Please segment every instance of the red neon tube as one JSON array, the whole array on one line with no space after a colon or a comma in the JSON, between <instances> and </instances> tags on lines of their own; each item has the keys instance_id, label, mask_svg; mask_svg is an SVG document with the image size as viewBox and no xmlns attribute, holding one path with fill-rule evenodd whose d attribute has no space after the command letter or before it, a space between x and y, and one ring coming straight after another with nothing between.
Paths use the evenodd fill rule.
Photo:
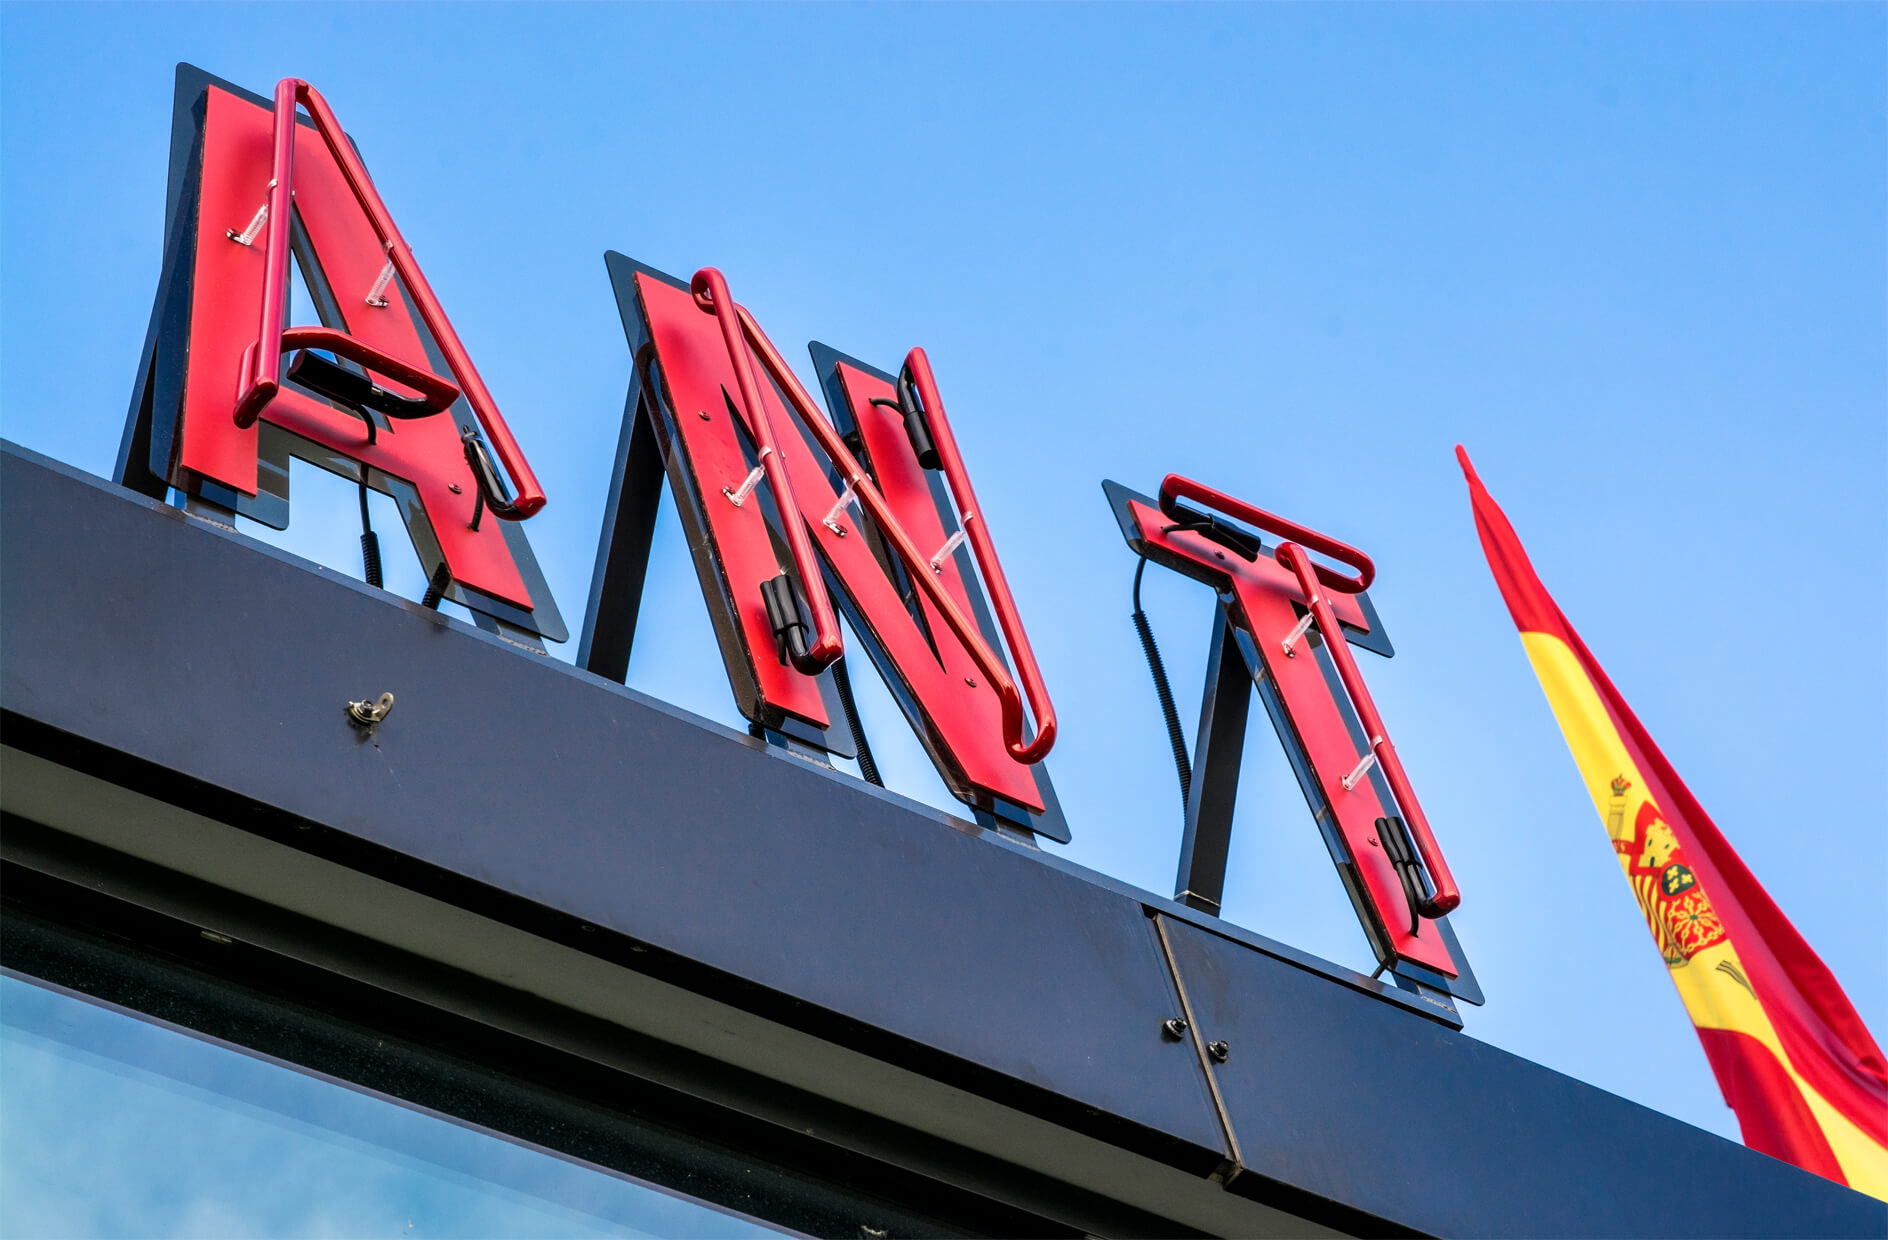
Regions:
<instances>
[{"instance_id":1,"label":"red neon tube","mask_svg":"<svg viewBox=\"0 0 1888 1240\"><path fill-rule=\"evenodd\" d=\"M815 672L826 667L843 655L843 643L835 613L776 442L743 336L743 321L721 273L711 266L697 271L690 284L695 301L715 317L731 362L745 407L750 413L760 463L779 509L789 550L813 614L814 640L808 644L807 658Z\"/></svg>"},{"instance_id":2,"label":"red neon tube","mask_svg":"<svg viewBox=\"0 0 1888 1240\"><path fill-rule=\"evenodd\" d=\"M921 390L952 493L962 511L966 539L991 591L1001 626L1029 690L1028 704L1036 719L1036 737L1025 742L1024 698L1002 661L948 593L923 554L911 542L875 485L802 387L792 371L748 311L733 301L718 270L704 267L690 284L699 308L717 316L759 440L774 442L765 406L748 391L753 382L743 338L827 456L838 467L866 511L998 695L1006 749L1014 760L1027 764L1041 761L1053 745L1058 725L1029 645L1009 635L1022 633L1021 623L980 517L974 524L975 500L922 353L914 349L930 391ZM817 619L821 607L832 613L822 574L801 566L796 551L795 560ZM775 485L775 498L790 529L803 533L805 523L786 488ZM726 306L738 317L740 337L729 332Z\"/></svg>"},{"instance_id":3,"label":"red neon tube","mask_svg":"<svg viewBox=\"0 0 1888 1240\"><path fill-rule=\"evenodd\" d=\"M1460 894L1353 657L1330 602L1318 587L1322 577L1302 546L1287 540L1276 547L1275 558L1296 576L1344 686L1414 839L1437 890L1422 911L1431 918L1446 914L1460 905Z\"/></svg>"},{"instance_id":4,"label":"red neon tube","mask_svg":"<svg viewBox=\"0 0 1888 1240\"><path fill-rule=\"evenodd\" d=\"M1188 499L1282 537L1274 558L1294 573L1308 601L1308 606L1368 739L1437 891L1423 911L1429 917L1442 916L1460 905L1460 893L1356 663L1329 600L1318 587L1320 583L1340 593L1359 594L1374 581L1374 564L1365 553L1309 528L1246 503L1183 476L1170 474L1163 480L1159 503L1164 513L1175 518L1178 499ZM1307 547L1353 568L1349 576L1311 561Z\"/></svg>"},{"instance_id":5,"label":"red neon tube","mask_svg":"<svg viewBox=\"0 0 1888 1240\"><path fill-rule=\"evenodd\" d=\"M277 83L274 101L272 177L269 183L264 285L259 333L235 413L236 425L247 429L280 389L288 276L294 146L298 103L306 107L313 124L369 220L458 385L438 407L445 410L462 391L518 494L513 506L522 520L543 509L547 499L498 409L366 171L321 94L303 80L287 77ZM359 341L336 333L349 342L347 351L330 338L319 345L419 389L430 405L444 397L444 388L415 381L413 368Z\"/></svg>"},{"instance_id":6,"label":"red neon tube","mask_svg":"<svg viewBox=\"0 0 1888 1240\"><path fill-rule=\"evenodd\" d=\"M1175 502L1181 498L1190 499L1285 539L1294 541L1353 568L1356 575L1346 576L1320 565L1314 566L1317 577L1329 587L1342 593L1353 594L1366 590L1374 579L1374 563L1363 552L1290 520L1283 518L1180 475L1170 474L1163 480L1159 500L1161 509L1170 517L1176 517Z\"/></svg>"},{"instance_id":7,"label":"red neon tube","mask_svg":"<svg viewBox=\"0 0 1888 1240\"><path fill-rule=\"evenodd\" d=\"M1056 718L1023 626L951 428L926 354L920 346L911 348L905 364L918 393L946 481L960 514L961 524L986 583L1001 632L1016 661L1018 673L1039 726L1037 741L1045 755L1053 740Z\"/></svg>"}]
</instances>

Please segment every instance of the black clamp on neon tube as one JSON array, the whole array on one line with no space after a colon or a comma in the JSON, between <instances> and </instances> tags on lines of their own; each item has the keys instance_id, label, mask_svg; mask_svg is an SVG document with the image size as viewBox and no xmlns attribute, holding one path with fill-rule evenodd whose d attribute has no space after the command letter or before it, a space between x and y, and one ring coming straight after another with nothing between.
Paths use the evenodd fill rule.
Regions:
<instances>
[{"instance_id":1,"label":"black clamp on neon tube","mask_svg":"<svg viewBox=\"0 0 1888 1240\"><path fill-rule=\"evenodd\" d=\"M905 431L919 465L928 471L941 469L941 460L908 367L902 369L896 382L896 401L873 397L871 403L896 412L902 417Z\"/></svg>"},{"instance_id":2,"label":"black clamp on neon tube","mask_svg":"<svg viewBox=\"0 0 1888 1240\"><path fill-rule=\"evenodd\" d=\"M777 654L781 662L809 674L817 674L820 668L809 666L807 637L808 625L797 585L789 574L783 572L761 584L764 605L770 627L775 637Z\"/></svg>"},{"instance_id":3,"label":"black clamp on neon tube","mask_svg":"<svg viewBox=\"0 0 1888 1240\"><path fill-rule=\"evenodd\" d=\"M1171 506L1170 515L1178 527L1196 533L1238 555L1248 562L1255 562L1263 549L1260 539L1256 535L1236 524L1175 500Z\"/></svg>"},{"instance_id":4,"label":"black clamp on neon tube","mask_svg":"<svg viewBox=\"0 0 1888 1240\"><path fill-rule=\"evenodd\" d=\"M1399 878L1407 901L1411 918L1411 934L1418 933L1420 917L1434 918L1443 914L1435 908L1428 881L1403 818L1394 816L1376 819L1377 835Z\"/></svg>"},{"instance_id":5,"label":"black clamp on neon tube","mask_svg":"<svg viewBox=\"0 0 1888 1240\"><path fill-rule=\"evenodd\" d=\"M441 412L422 398L404 396L378 385L366 373L346 368L322 354L308 349L302 349L293 356L286 377L291 381L358 411L376 410L390 418L412 420Z\"/></svg>"}]
</instances>

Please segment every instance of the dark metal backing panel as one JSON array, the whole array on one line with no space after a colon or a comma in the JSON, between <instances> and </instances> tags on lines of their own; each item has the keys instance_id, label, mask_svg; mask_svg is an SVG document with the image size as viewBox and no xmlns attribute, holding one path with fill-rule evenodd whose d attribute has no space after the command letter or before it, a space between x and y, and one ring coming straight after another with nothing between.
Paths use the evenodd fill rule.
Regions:
<instances>
[{"instance_id":1,"label":"dark metal backing panel","mask_svg":"<svg viewBox=\"0 0 1888 1240\"><path fill-rule=\"evenodd\" d=\"M1212 1166L1224 1155L1208 1091L1189 1049L1160 1036L1176 1000L1150 925L1139 903L838 776L589 676L45 460L9 447L0 481L6 539L0 625L9 734L47 728L233 794L294 823L335 829L287 835L313 851L334 833L386 850L348 863L387 869L411 886L437 871L627 937L747 987L775 1018L846 1037L895 1062L919 1061L936 1076L964 1069L962 1084L1186 1166ZM389 691L397 703L372 740L346 722L345 702ZM269 832L266 813L232 824Z\"/></svg>"},{"instance_id":2,"label":"dark metal backing panel","mask_svg":"<svg viewBox=\"0 0 1888 1240\"><path fill-rule=\"evenodd\" d=\"M1229 1057L1212 1068L1245 1169L1229 1189L1315 1217L1375 1219L1444 1235L1883 1235L1888 1206L1469 1039L1388 996L1196 925L1197 914L1021 849L555 662L18 449L0 457L0 698L9 743L702 991L959 1086L1203 1172L1227 1156L1196 1046L1160 1036L1179 1001L1144 906L1159 906L1202 1044L1225 1040ZM396 707L371 740L344 722L343 703L391 689Z\"/></svg>"},{"instance_id":3,"label":"dark metal backing panel","mask_svg":"<svg viewBox=\"0 0 1888 1240\"><path fill-rule=\"evenodd\" d=\"M1247 1171L1231 1188L1265 1198L1280 1183L1434 1235L1881 1236L1888 1227L1888 1205L1363 996L1189 924L1162 919L1203 1040L1226 1042L1227 1059L1213 1068Z\"/></svg>"}]
</instances>

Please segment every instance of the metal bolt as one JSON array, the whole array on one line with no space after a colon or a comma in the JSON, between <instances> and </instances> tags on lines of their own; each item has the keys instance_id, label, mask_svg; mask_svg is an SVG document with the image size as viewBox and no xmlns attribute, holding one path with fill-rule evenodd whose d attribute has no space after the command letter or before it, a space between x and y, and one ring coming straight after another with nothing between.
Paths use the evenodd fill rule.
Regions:
<instances>
[{"instance_id":1,"label":"metal bolt","mask_svg":"<svg viewBox=\"0 0 1888 1240\"><path fill-rule=\"evenodd\" d=\"M347 712L350 723L361 728L372 729L389 714L394 702L394 695L390 692L382 694L376 701L370 702L366 700L350 701L347 705Z\"/></svg>"},{"instance_id":2,"label":"metal bolt","mask_svg":"<svg viewBox=\"0 0 1888 1240\"><path fill-rule=\"evenodd\" d=\"M977 686L977 680L973 677L968 676L964 678L966 685L973 688Z\"/></svg>"},{"instance_id":3,"label":"metal bolt","mask_svg":"<svg viewBox=\"0 0 1888 1240\"><path fill-rule=\"evenodd\" d=\"M698 415L702 421L707 421L711 420L711 415L707 410L703 409L698 411Z\"/></svg>"},{"instance_id":4,"label":"metal bolt","mask_svg":"<svg viewBox=\"0 0 1888 1240\"><path fill-rule=\"evenodd\" d=\"M462 489L459 484L454 483L449 485L449 491L454 494L462 494Z\"/></svg>"},{"instance_id":5,"label":"metal bolt","mask_svg":"<svg viewBox=\"0 0 1888 1240\"><path fill-rule=\"evenodd\" d=\"M1223 1040L1216 1040L1209 1043L1207 1047L1208 1054L1215 1063L1224 1063L1229 1059L1230 1048L1228 1043Z\"/></svg>"},{"instance_id":6,"label":"metal bolt","mask_svg":"<svg viewBox=\"0 0 1888 1240\"><path fill-rule=\"evenodd\" d=\"M1187 1023L1183 1018L1176 1017L1167 1019L1162 1022L1163 1036L1170 1040L1177 1041L1184 1037L1187 1027Z\"/></svg>"}]
</instances>

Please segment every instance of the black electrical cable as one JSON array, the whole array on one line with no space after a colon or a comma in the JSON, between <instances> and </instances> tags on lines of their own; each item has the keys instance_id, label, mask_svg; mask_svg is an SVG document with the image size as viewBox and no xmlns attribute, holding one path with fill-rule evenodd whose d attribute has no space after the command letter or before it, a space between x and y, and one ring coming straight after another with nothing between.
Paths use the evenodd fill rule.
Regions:
<instances>
[{"instance_id":1,"label":"black electrical cable","mask_svg":"<svg viewBox=\"0 0 1888 1240\"><path fill-rule=\"evenodd\" d=\"M1142 576L1147 562L1144 556L1138 564L1134 579L1133 594L1134 610L1132 615L1150 670L1168 734L1181 790L1184 814L1190 799L1191 771L1187 748L1167 674L1148 620L1141 606L1140 594Z\"/></svg>"},{"instance_id":2,"label":"black electrical cable","mask_svg":"<svg viewBox=\"0 0 1888 1240\"><path fill-rule=\"evenodd\" d=\"M360 538L366 583L376 588L383 588L384 584L379 544L377 534L372 530L369 509L367 471L364 465L361 471L359 502L362 531Z\"/></svg>"},{"instance_id":3,"label":"black electrical cable","mask_svg":"<svg viewBox=\"0 0 1888 1240\"><path fill-rule=\"evenodd\" d=\"M431 610L438 609L452 583L452 575L449 565L442 559L429 581L428 588L421 601L421 606Z\"/></svg>"},{"instance_id":4,"label":"black electrical cable","mask_svg":"<svg viewBox=\"0 0 1888 1240\"><path fill-rule=\"evenodd\" d=\"M881 787L885 786L877 768L861 721L859 717L843 656L831 665L842 708L855 746L860 773L868 782Z\"/></svg>"}]
</instances>

